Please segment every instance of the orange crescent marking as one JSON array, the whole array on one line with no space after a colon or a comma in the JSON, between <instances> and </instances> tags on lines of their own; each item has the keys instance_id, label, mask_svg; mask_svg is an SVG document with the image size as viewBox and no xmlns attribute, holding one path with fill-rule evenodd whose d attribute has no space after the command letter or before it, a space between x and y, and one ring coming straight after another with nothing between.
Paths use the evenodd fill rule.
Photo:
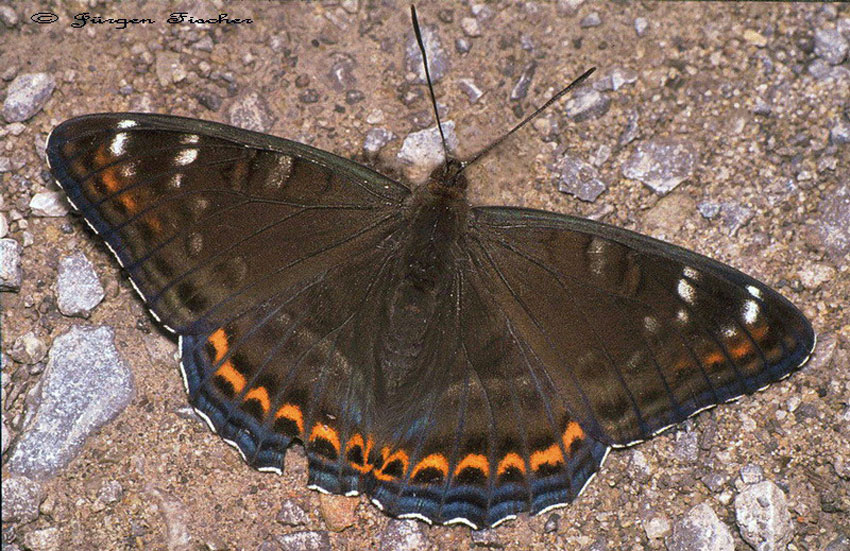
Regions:
<instances>
[{"instance_id":1,"label":"orange crescent marking","mask_svg":"<svg viewBox=\"0 0 850 551\"><path fill-rule=\"evenodd\" d=\"M241 393L246 384L246 380L244 376L236 370L231 361L227 360L216 370L215 374L227 380L233 387L236 394ZM219 362L226 354L229 348L227 335L223 328L219 328L215 332L211 334L208 340L213 346L216 352L215 358L215 362Z\"/></svg>"},{"instance_id":2,"label":"orange crescent marking","mask_svg":"<svg viewBox=\"0 0 850 551\"><path fill-rule=\"evenodd\" d=\"M725 357L721 353L717 352L712 352L707 355L703 358L708 365L719 364L725 363Z\"/></svg>"},{"instance_id":3,"label":"orange crescent marking","mask_svg":"<svg viewBox=\"0 0 850 551\"><path fill-rule=\"evenodd\" d=\"M520 471L525 475L526 471L526 466L521 456L514 452L510 452L503 457L499 462L497 468L497 475L501 475L507 472L511 468L515 468Z\"/></svg>"},{"instance_id":4,"label":"orange crescent marking","mask_svg":"<svg viewBox=\"0 0 850 551\"><path fill-rule=\"evenodd\" d=\"M285 404L276 412L276 419L282 417L292 421L296 424L299 434L303 434L304 430L303 421L303 416L301 410L297 405L291 404Z\"/></svg>"},{"instance_id":5,"label":"orange crescent marking","mask_svg":"<svg viewBox=\"0 0 850 551\"><path fill-rule=\"evenodd\" d=\"M371 464L368 463L368 457L374 442L370 436L364 444L363 437L358 433L351 437L346 445L346 452L355 447L361 447L363 459L363 464L358 464L349 460L348 463L353 468L364 474L369 472L373 468Z\"/></svg>"},{"instance_id":6,"label":"orange crescent marking","mask_svg":"<svg viewBox=\"0 0 850 551\"><path fill-rule=\"evenodd\" d=\"M337 453L339 453L340 447L340 440L336 430L322 423L316 423L313 428L309 439L311 442L319 438L321 438L331 443Z\"/></svg>"},{"instance_id":7,"label":"orange crescent marking","mask_svg":"<svg viewBox=\"0 0 850 551\"><path fill-rule=\"evenodd\" d=\"M398 450L387 457L390 448L384 447L382 450L381 454L384 460L380 470L374 470L373 473L378 480L385 481L389 481L397 478L391 475L384 474L384 470L388 465L397 460L401 461L403 465L402 472L406 472L409 462L409 456L402 450Z\"/></svg>"},{"instance_id":8,"label":"orange crescent marking","mask_svg":"<svg viewBox=\"0 0 850 551\"><path fill-rule=\"evenodd\" d=\"M459 475L464 469L470 468L479 470L485 477L489 476L489 463L485 455L479 454L468 454L459 462L454 472L455 476Z\"/></svg>"},{"instance_id":9,"label":"orange crescent marking","mask_svg":"<svg viewBox=\"0 0 850 551\"><path fill-rule=\"evenodd\" d=\"M216 352L215 362L219 362L227 352L228 348L228 337L223 328L220 328L211 334L208 340L213 346Z\"/></svg>"},{"instance_id":10,"label":"orange crescent marking","mask_svg":"<svg viewBox=\"0 0 850 551\"><path fill-rule=\"evenodd\" d=\"M732 356L737 359L743 358L752 352L752 348L749 343L744 342L740 345L735 347L730 350Z\"/></svg>"},{"instance_id":11,"label":"orange crescent marking","mask_svg":"<svg viewBox=\"0 0 850 551\"><path fill-rule=\"evenodd\" d=\"M574 421L570 421L567 426L563 434L562 441L563 439L564 448L569 451L573 443L577 440L584 439L585 433L579 424Z\"/></svg>"},{"instance_id":12,"label":"orange crescent marking","mask_svg":"<svg viewBox=\"0 0 850 551\"><path fill-rule=\"evenodd\" d=\"M428 468L433 468L438 470L442 473L444 477L448 474L449 466L447 459L441 454L435 453L427 456L418 462L411 472L410 478L414 479L419 472Z\"/></svg>"},{"instance_id":13,"label":"orange crescent marking","mask_svg":"<svg viewBox=\"0 0 850 551\"><path fill-rule=\"evenodd\" d=\"M553 444L545 449L536 451L531 454L530 461L532 470L537 471L543 464L555 465L564 461L563 455L558 444Z\"/></svg>"},{"instance_id":14,"label":"orange crescent marking","mask_svg":"<svg viewBox=\"0 0 850 551\"><path fill-rule=\"evenodd\" d=\"M264 412L264 414L267 413L270 407L270 402L268 392L265 387L257 387L250 390L245 396L243 400L246 402L250 400L257 400L260 404Z\"/></svg>"},{"instance_id":15,"label":"orange crescent marking","mask_svg":"<svg viewBox=\"0 0 850 551\"><path fill-rule=\"evenodd\" d=\"M231 361L229 360L225 362L216 370L215 375L222 377L232 385L236 394L240 394L246 385L246 380L244 376L235 369Z\"/></svg>"}]
</instances>

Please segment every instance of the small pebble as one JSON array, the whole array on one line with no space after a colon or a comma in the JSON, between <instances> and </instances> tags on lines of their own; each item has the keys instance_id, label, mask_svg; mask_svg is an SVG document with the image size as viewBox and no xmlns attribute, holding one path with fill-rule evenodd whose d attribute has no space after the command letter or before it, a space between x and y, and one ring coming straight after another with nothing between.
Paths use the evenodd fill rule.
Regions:
<instances>
[{"instance_id":1,"label":"small pebble","mask_svg":"<svg viewBox=\"0 0 850 551\"><path fill-rule=\"evenodd\" d=\"M467 36L472 37L478 37L482 34L480 26L478 21L476 18L468 17L463 17L460 22L461 28Z\"/></svg>"},{"instance_id":2,"label":"small pebble","mask_svg":"<svg viewBox=\"0 0 850 551\"><path fill-rule=\"evenodd\" d=\"M16 240L9 238L4 238L0 240L0 290L7 291L19 291L22 281L21 258L21 246Z\"/></svg>"},{"instance_id":3,"label":"small pebble","mask_svg":"<svg viewBox=\"0 0 850 551\"><path fill-rule=\"evenodd\" d=\"M580 27L584 28L588 28L600 26L602 22L598 12L592 12L583 18L582 18L580 22Z\"/></svg>"},{"instance_id":4,"label":"small pebble","mask_svg":"<svg viewBox=\"0 0 850 551\"><path fill-rule=\"evenodd\" d=\"M850 48L850 43L835 29L816 29L814 36L814 54L831 65L838 65L844 61Z\"/></svg>"},{"instance_id":5,"label":"small pebble","mask_svg":"<svg viewBox=\"0 0 850 551\"><path fill-rule=\"evenodd\" d=\"M395 137L393 133L386 129L381 127L373 128L368 131L365 138L363 148L367 155L374 156L388 143Z\"/></svg>"},{"instance_id":6,"label":"small pebble","mask_svg":"<svg viewBox=\"0 0 850 551\"><path fill-rule=\"evenodd\" d=\"M233 103L228 110L228 117L230 124L242 128L258 132L268 132L274 124L275 117L265 98L256 92L252 92L238 98Z\"/></svg>"},{"instance_id":7,"label":"small pebble","mask_svg":"<svg viewBox=\"0 0 850 551\"><path fill-rule=\"evenodd\" d=\"M88 317L91 311L103 300L105 293L92 264L81 251L60 259L56 288L57 305L62 315L71 316Z\"/></svg>"},{"instance_id":8,"label":"small pebble","mask_svg":"<svg viewBox=\"0 0 850 551\"><path fill-rule=\"evenodd\" d=\"M37 192L29 202L29 206L34 216L45 217L59 217L64 216L70 211L70 205L64 192L56 191Z\"/></svg>"},{"instance_id":9,"label":"small pebble","mask_svg":"<svg viewBox=\"0 0 850 551\"><path fill-rule=\"evenodd\" d=\"M639 17L634 20L634 26L636 34L640 37L644 36L647 30L649 25L648 20L642 17Z\"/></svg>"}]
</instances>

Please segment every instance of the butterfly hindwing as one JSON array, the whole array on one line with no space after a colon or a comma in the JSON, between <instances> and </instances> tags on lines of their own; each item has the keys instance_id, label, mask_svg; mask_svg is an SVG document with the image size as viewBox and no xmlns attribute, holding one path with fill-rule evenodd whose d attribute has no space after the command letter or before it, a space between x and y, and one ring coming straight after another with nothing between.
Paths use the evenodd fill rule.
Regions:
<instances>
[{"instance_id":1,"label":"butterfly hindwing","mask_svg":"<svg viewBox=\"0 0 850 551\"><path fill-rule=\"evenodd\" d=\"M538 358L571 412L588 431L610 445L624 445L643 440L705 408L757 390L789 374L804 363L814 346L814 332L805 317L786 299L757 280L701 255L611 226L546 212L500 207L472 209L475 219L470 235L471 246L491 271L492 279L499 282L498 302Z\"/></svg>"}]
</instances>

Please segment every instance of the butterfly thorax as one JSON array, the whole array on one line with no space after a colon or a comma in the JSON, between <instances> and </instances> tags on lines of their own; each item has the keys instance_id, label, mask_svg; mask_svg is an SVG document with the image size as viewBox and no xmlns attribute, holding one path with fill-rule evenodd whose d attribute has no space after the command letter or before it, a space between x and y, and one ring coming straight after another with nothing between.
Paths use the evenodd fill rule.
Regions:
<instances>
[{"instance_id":1,"label":"butterfly thorax","mask_svg":"<svg viewBox=\"0 0 850 551\"><path fill-rule=\"evenodd\" d=\"M468 208L462 188L448 194L427 184L421 187L414 195L407 211L404 245L400 248L396 266L396 284L389 294L387 317L389 324L380 360L387 390L390 396L409 384L420 380L432 370L423 354L428 339L438 338L432 330L446 321L437 319L451 290L455 268L454 251L465 230Z\"/></svg>"}]
</instances>

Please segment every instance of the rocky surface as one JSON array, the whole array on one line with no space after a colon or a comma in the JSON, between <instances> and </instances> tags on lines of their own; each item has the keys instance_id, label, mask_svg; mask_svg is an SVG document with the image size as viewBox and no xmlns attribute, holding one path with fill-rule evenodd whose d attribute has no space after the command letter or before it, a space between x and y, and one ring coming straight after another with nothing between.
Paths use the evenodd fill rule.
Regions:
<instances>
[{"instance_id":1,"label":"rocky surface","mask_svg":"<svg viewBox=\"0 0 850 551\"><path fill-rule=\"evenodd\" d=\"M39 400L30 425L26 427L10 456L6 465L12 473L43 479L54 477L73 459L89 435L118 414L129 403L133 392L132 375L120 359L114 345L114 333L109 327L85 327L73 326L70 331L57 337L52 345L48 362L43 375Z\"/></svg>"},{"instance_id":2,"label":"rocky surface","mask_svg":"<svg viewBox=\"0 0 850 551\"><path fill-rule=\"evenodd\" d=\"M599 69L578 94L563 99L470 170L470 193L476 204L508 204L583 216L664 238L732 265L772 285L806 312L819 334L819 348L805 369L761 392L707 412L633 449L612 452L605 466L579 499L556 513L518 519L486 532L388 519L363 496L348 499L355 505L333 508L306 488L306 459L299 446L289 451L283 475L255 472L188 411L172 340L159 330L103 244L65 204L47 172L43 143L56 123L84 112L140 110L201 117L266 131L401 173L441 153L405 4L342 0L338 2L228 4L229 17L252 17L253 24L167 24L168 11L151 2L98 3L86 10L108 17L153 17L155 24L69 26L78 9L67 3L51 3L61 21L50 26L31 23L23 3L0 6L0 77L4 87L0 134L0 313L2 317L3 549L266 549L438 549L577 550L787 548L836 551L846 549L850 530L850 405L850 332L845 311L850 289L850 60L850 6L842 4L740 3L612 3L581 1L502 3L449 1L420 7L441 112L454 126L458 154L467 158L497 138L590 66ZM105 294L86 322L61 313L54 290L62 257L85 254ZM39 344L55 349L73 326L82 323L109 327L113 335L75 359L82 362L57 390ZM86 433L82 446L53 464L52 478L36 482L12 471L48 463L26 443L48 409L77 412L56 426L50 450ZM592 167L607 189L590 203L559 191L551 168L564 152ZM136 393L125 409L113 408L96 431L86 411L100 408L127 387L97 369L116 353L133 375ZM219 17L215 3L182 2L195 17ZM71 395L84 387L90 394L85 409Z\"/></svg>"}]
</instances>

